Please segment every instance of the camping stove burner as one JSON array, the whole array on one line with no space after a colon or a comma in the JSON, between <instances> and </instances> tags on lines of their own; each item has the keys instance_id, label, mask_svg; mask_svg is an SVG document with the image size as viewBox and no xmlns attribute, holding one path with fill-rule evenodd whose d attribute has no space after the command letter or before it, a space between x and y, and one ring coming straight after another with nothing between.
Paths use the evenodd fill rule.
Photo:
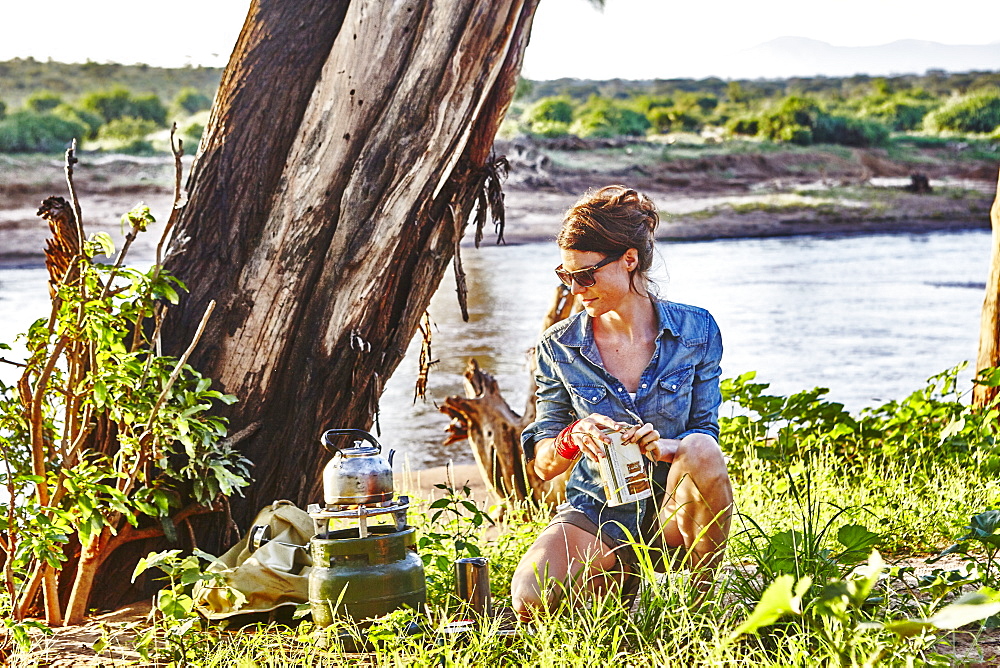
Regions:
<instances>
[{"instance_id":1,"label":"camping stove burner","mask_svg":"<svg viewBox=\"0 0 1000 668\"><path fill-rule=\"evenodd\" d=\"M369 517L393 513L396 531L402 531L407 528L406 515L409 505L409 496L401 496L397 499L392 499L372 504L364 504L355 506L327 505L324 509L318 504L310 504L307 509L308 515L313 519L317 536L329 534L331 530L329 524L331 520L342 519L358 519L359 538L367 538L369 534L367 521Z\"/></svg>"}]
</instances>

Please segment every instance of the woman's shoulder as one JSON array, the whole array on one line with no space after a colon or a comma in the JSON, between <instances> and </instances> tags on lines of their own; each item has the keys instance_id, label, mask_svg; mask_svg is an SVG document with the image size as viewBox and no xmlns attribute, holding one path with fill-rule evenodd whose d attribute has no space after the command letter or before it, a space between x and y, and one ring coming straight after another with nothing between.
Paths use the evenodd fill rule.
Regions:
<instances>
[{"instance_id":1,"label":"woman's shoulder","mask_svg":"<svg viewBox=\"0 0 1000 668\"><path fill-rule=\"evenodd\" d=\"M670 330L679 337L686 339L692 339L696 342L703 342L719 332L719 328L712 314L706 308L657 298L653 298L658 310L662 328Z\"/></svg>"},{"instance_id":2,"label":"woman's shoulder","mask_svg":"<svg viewBox=\"0 0 1000 668\"><path fill-rule=\"evenodd\" d=\"M544 331L541 336L541 341L550 340L559 338L568 332L579 332L584 325L583 319L587 313L584 311L580 311L553 324Z\"/></svg>"}]
</instances>

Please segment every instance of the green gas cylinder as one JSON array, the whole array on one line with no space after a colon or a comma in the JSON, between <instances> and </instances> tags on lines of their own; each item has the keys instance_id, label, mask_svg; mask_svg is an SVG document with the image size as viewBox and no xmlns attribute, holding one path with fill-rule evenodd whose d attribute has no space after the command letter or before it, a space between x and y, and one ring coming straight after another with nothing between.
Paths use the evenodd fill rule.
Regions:
<instances>
[{"instance_id":1,"label":"green gas cylinder","mask_svg":"<svg viewBox=\"0 0 1000 668\"><path fill-rule=\"evenodd\" d=\"M339 530L316 535L311 540L312 569L308 578L308 592L313 621L317 626L324 627L333 623L335 617L349 617L359 621L384 615L403 606L421 609L426 601L426 587L422 562L416 551L415 529L409 526L397 531L396 526L379 525L368 527L368 536L361 539L357 528Z\"/></svg>"}]
</instances>

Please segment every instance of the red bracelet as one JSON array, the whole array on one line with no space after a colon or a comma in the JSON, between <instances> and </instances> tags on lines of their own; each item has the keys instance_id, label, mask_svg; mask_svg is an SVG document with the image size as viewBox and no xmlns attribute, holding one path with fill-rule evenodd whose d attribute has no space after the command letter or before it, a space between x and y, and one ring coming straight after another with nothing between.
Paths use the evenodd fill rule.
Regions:
<instances>
[{"instance_id":1,"label":"red bracelet","mask_svg":"<svg viewBox=\"0 0 1000 668\"><path fill-rule=\"evenodd\" d=\"M579 423L579 419L562 430L555 440L555 445L556 453L565 459L574 460L580 455L581 451L580 447L572 439L571 435L573 428Z\"/></svg>"}]
</instances>

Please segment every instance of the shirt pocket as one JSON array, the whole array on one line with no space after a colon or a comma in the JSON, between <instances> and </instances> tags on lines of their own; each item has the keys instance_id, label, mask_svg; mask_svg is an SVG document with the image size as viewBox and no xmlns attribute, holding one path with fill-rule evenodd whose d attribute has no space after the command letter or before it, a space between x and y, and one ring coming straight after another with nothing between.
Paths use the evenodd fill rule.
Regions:
<instances>
[{"instance_id":1,"label":"shirt pocket","mask_svg":"<svg viewBox=\"0 0 1000 668\"><path fill-rule=\"evenodd\" d=\"M598 413L604 415L610 415L611 402L606 386L592 385L574 385L571 390L573 406L577 413L577 417L581 419L593 413Z\"/></svg>"},{"instance_id":2,"label":"shirt pocket","mask_svg":"<svg viewBox=\"0 0 1000 668\"><path fill-rule=\"evenodd\" d=\"M690 412L694 367L686 365L662 377L658 381L659 390L657 394L657 412L673 420L686 420Z\"/></svg>"}]
</instances>

